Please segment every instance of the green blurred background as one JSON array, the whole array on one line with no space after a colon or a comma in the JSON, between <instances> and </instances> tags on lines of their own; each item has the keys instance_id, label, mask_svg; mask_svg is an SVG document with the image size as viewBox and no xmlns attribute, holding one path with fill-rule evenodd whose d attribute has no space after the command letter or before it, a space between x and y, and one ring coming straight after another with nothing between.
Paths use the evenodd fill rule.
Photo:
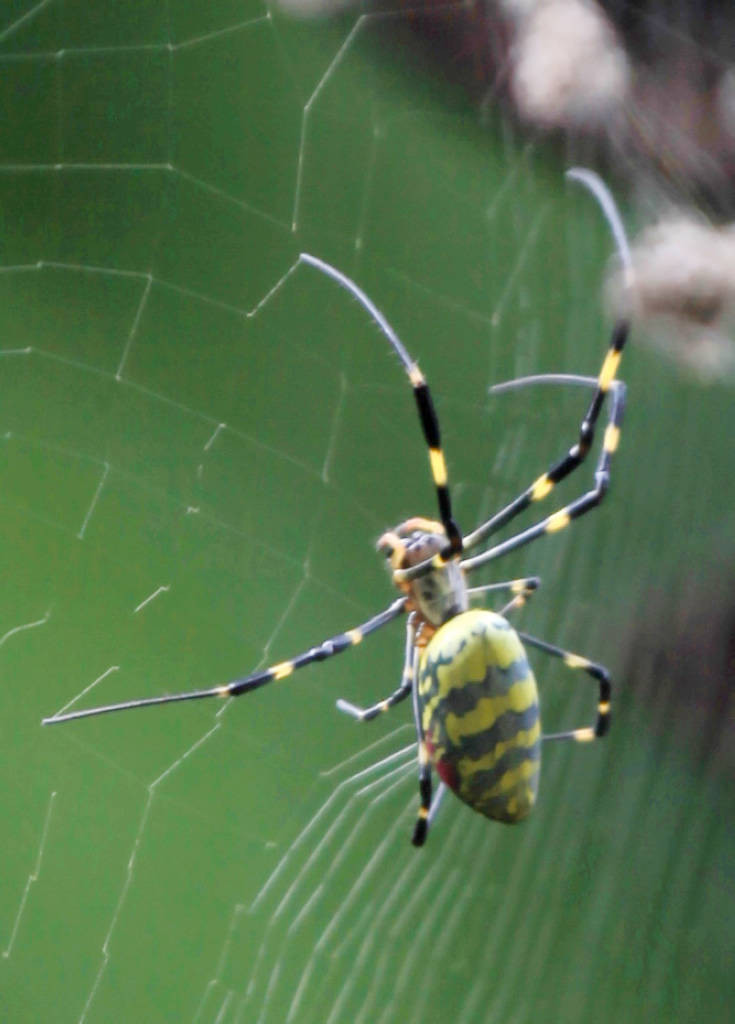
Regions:
<instances>
[{"instance_id":1,"label":"green blurred background","mask_svg":"<svg viewBox=\"0 0 735 1024\"><path fill-rule=\"evenodd\" d=\"M600 287L612 242L589 195L563 184L564 161L518 136L501 114L481 125L469 102L411 37L406 14L302 24L252 2L5 0L0 27L0 553L0 794L3 829L0 880L0 1017L8 1021L420 1022L728 1021L732 1009L734 802L718 715L732 715L691 634L683 676L677 647L690 593L706 623L731 592L732 390L692 384L635 338L623 363L630 405L609 500L597 514L493 567L496 578L539 572L545 585L522 617L523 628L609 664L616 680L614 733L595 748L547 749L538 811L517 830L491 824L448 797L424 851L408 844L417 797L407 708L364 728L335 712L336 696L369 703L397 685L403 644L400 626L386 629L359 649L237 702L184 705L42 729L39 721L82 693L79 706L217 684L288 656L375 613L393 598L373 543L382 530L411 514L434 514L434 499L409 387L383 339L350 297L305 266L289 273L300 251L316 253L355 277L391 320L435 389L459 520L466 530L532 481L572 440L584 400L576 389L539 389L489 397L489 384L532 371L597 372L608 338ZM594 691L555 663L535 658L547 729L584 725L594 712ZM710 722L710 744L690 725ZM587 487L588 471L560 500Z\"/></svg>"}]
</instances>

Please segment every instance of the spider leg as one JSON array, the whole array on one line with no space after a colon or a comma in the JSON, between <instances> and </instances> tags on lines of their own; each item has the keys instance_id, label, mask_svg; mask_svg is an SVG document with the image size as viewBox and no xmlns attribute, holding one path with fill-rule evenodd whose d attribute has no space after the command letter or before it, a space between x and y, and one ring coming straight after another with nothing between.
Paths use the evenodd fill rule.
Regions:
<instances>
[{"instance_id":1,"label":"spider leg","mask_svg":"<svg viewBox=\"0 0 735 1024\"><path fill-rule=\"evenodd\" d=\"M573 740L579 742L588 742L604 737L608 731L610 724L611 684L609 672L605 667L586 658L519 631L518 636L527 644L563 661L566 666L573 670L582 670L599 682L599 696L596 722L594 726L584 727L559 733L543 735L542 740Z\"/></svg>"},{"instance_id":2,"label":"spider leg","mask_svg":"<svg viewBox=\"0 0 735 1024\"><path fill-rule=\"evenodd\" d=\"M361 721L369 721L412 694L413 698L413 711L418 743L418 758L420 805L412 839L413 846L424 846L430 821L437 810L443 792L438 792L436 801L432 803L431 765L422 730L416 690L414 683L417 671L419 654L415 644L415 636L416 632L412 615L407 625L404 667L401 685L387 698L367 708L362 708L342 699L337 701L337 708Z\"/></svg>"},{"instance_id":3,"label":"spider leg","mask_svg":"<svg viewBox=\"0 0 735 1024\"><path fill-rule=\"evenodd\" d=\"M541 581L539 577L528 577L514 580L501 582L468 588L467 593L470 599L478 597L487 592L496 591L509 591L515 595L498 613L504 616L510 612L524 606L539 587Z\"/></svg>"},{"instance_id":4,"label":"spider leg","mask_svg":"<svg viewBox=\"0 0 735 1024\"><path fill-rule=\"evenodd\" d=\"M612 458L618 446L624 410L626 389L622 381L608 381L605 391L598 391L596 398L609 390L611 398L609 416L602 447L594 475L595 483L593 488L574 501L534 525L474 557L464 560L461 564L464 571L471 571L484 564L524 545L541 536L563 530L572 521L594 508L602 501L609 486L610 468ZM518 499L477 531L470 538L475 538L480 531L481 537L471 540L473 544L487 535L484 531L491 524L497 524L497 528L530 504L532 500L539 500L551 491L556 482L579 465L581 459L575 462L572 448L568 456L542 477ZM527 496L535 489L537 496L526 500ZM517 506L511 515L506 515L507 510Z\"/></svg>"},{"instance_id":5,"label":"spider leg","mask_svg":"<svg viewBox=\"0 0 735 1024\"><path fill-rule=\"evenodd\" d=\"M447 787L444 782L440 782L432 798L431 804L428 817L428 828L432 825L441 808L442 801L447 791Z\"/></svg>"},{"instance_id":6,"label":"spider leg","mask_svg":"<svg viewBox=\"0 0 735 1024\"><path fill-rule=\"evenodd\" d=\"M414 846L419 847L424 845L428 834L429 816L432 800L432 790L431 767L425 743L422 739L419 744L419 782L420 804L419 810L411 841Z\"/></svg>"},{"instance_id":7,"label":"spider leg","mask_svg":"<svg viewBox=\"0 0 735 1024\"><path fill-rule=\"evenodd\" d=\"M529 596L531 592L537 590L541 582L540 577L535 576L533 577L527 577L504 581L468 588L467 592L470 597L478 597L482 594L494 591L509 591L514 594L522 594Z\"/></svg>"},{"instance_id":8,"label":"spider leg","mask_svg":"<svg viewBox=\"0 0 735 1024\"><path fill-rule=\"evenodd\" d=\"M371 706L366 708L353 704L341 698L336 702L338 709L360 721L370 721L405 699L411 694L413 686L413 654L415 635L415 628L412 615L409 619L406 630L406 643L403 674L400 686L387 697Z\"/></svg>"},{"instance_id":9,"label":"spider leg","mask_svg":"<svg viewBox=\"0 0 735 1024\"><path fill-rule=\"evenodd\" d=\"M624 406L625 386L615 378L630 328L629 316L623 314L614 326L606 355L595 383L595 392L580 426L578 439L564 456L539 477L517 498L465 537L457 550L470 549L477 546L535 502L545 499L557 484L581 465L592 447L596 424L607 395L611 394L611 408L601 454L595 474L595 487L568 506L502 544L462 563L465 570L470 570L544 534L560 530L575 518L599 504L607 490L610 458L617 447ZM592 172L583 168L571 168L567 176L583 184L592 194L602 210L613 235L624 274L625 283L629 286L633 276L631 256L624 228L611 194L600 178ZM394 581L400 584L411 581L431 571L432 561L428 560L394 572ZM552 375L556 381L564 380L587 385L587 379L571 375Z\"/></svg>"},{"instance_id":10,"label":"spider leg","mask_svg":"<svg viewBox=\"0 0 735 1024\"><path fill-rule=\"evenodd\" d=\"M420 804L411 842L416 847L423 846L427 837L432 800L432 788L431 765L421 723L421 719L416 686L413 690L413 711L418 743L418 769ZM414 676L417 676L419 653L417 648L414 654Z\"/></svg>"},{"instance_id":11,"label":"spider leg","mask_svg":"<svg viewBox=\"0 0 735 1024\"><path fill-rule=\"evenodd\" d=\"M607 394L611 393L611 409L602 452L595 475L595 488L566 508L559 511L528 531L518 535L508 546L499 545L486 560L519 546L546 532L553 532L566 526L568 521L598 504L607 489L610 457L617 447L624 405L625 386L615 378L630 328L629 318L623 315L614 326L608 349L596 382L595 392L580 425L578 438L566 454L539 477L519 496L464 539L465 549L474 547L489 537L535 502L545 499L557 484L580 466L591 449L597 421ZM610 191L597 175L583 168L572 168L566 175L580 182L590 191L600 206L614 237L620 261L629 284L632 279L632 261L625 231ZM552 379L586 383L586 379L568 375L556 377L552 374Z\"/></svg>"},{"instance_id":12,"label":"spider leg","mask_svg":"<svg viewBox=\"0 0 735 1024\"><path fill-rule=\"evenodd\" d=\"M464 538L464 549L471 549L485 540L534 503L546 498L558 483L579 467L588 455L594 440L596 424L606 397L609 392L611 408L603 446L603 456L608 455L604 466L598 463L596 475L596 488L600 490L597 505L606 487L607 480L601 482L599 473L609 467L609 459L617 445L624 408L625 385L614 378L629 331L629 321L619 321L613 331L609 348L597 379L596 390L580 426L578 440L565 455L532 483L523 493Z\"/></svg>"},{"instance_id":13,"label":"spider leg","mask_svg":"<svg viewBox=\"0 0 735 1024\"><path fill-rule=\"evenodd\" d=\"M405 597L400 597L386 609L360 625L330 638L289 660L274 665L266 669L215 687L134 700L54 715L43 719L43 725L54 724L124 710L213 697L234 697L289 676L295 671L315 661L321 661L340 653L358 644L367 636L390 622L405 610Z\"/></svg>"},{"instance_id":14,"label":"spider leg","mask_svg":"<svg viewBox=\"0 0 735 1024\"><path fill-rule=\"evenodd\" d=\"M428 449L430 467L437 497L441 521L448 540L447 550L442 553L447 556L460 553L462 549L462 535L453 518L446 465L441 443L438 419L427 382L417 363L410 356L387 319L357 284L336 268L318 258L306 253L301 253L299 259L330 277L351 294L374 319L401 361L412 386L422 429Z\"/></svg>"}]
</instances>

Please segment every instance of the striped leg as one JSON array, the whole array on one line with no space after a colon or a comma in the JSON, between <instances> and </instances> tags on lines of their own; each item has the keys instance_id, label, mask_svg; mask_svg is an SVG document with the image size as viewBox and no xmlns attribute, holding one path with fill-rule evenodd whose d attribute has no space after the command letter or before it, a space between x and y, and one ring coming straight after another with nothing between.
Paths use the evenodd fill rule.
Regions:
<instances>
[{"instance_id":1,"label":"striped leg","mask_svg":"<svg viewBox=\"0 0 735 1024\"><path fill-rule=\"evenodd\" d=\"M386 698L367 708L363 708L340 698L337 702L338 709L360 721L370 721L405 699L411 694L413 686L413 657L415 634L415 629L412 615L407 623L404 667L400 686Z\"/></svg>"},{"instance_id":2,"label":"striped leg","mask_svg":"<svg viewBox=\"0 0 735 1024\"><path fill-rule=\"evenodd\" d=\"M386 609L359 626L337 635L287 661L281 662L266 669L232 681L228 684L206 689L139 699L51 716L43 720L43 724L54 724L122 710L214 697L235 697L291 675L295 671L313 662L325 660L358 644L367 636L393 620L405 610L406 598L402 597L395 601Z\"/></svg>"},{"instance_id":3,"label":"striped leg","mask_svg":"<svg viewBox=\"0 0 735 1024\"><path fill-rule=\"evenodd\" d=\"M597 506L605 496L609 485L610 469L612 458L618 446L624 410L626 389L623 381L608 381L606 386L610 393L610 412L601 452L596 466L594 487L576 500L520 533L474 557L461 562L464 571L471 571L482 565L547 534L558 532L568 526L570 522ZM583 456L574 455L576 445L564 460L542 477L515 502L466 539L466 547L477 542L475 538L478 532L482 532L480 539L488 534L483 531L491 524L501 525L528 506L532 500L539 500L547 495L558 480L567 475L581 462ZM616 363L610 363L611 369L606 371L607 359L602 373L613 373ZM598 395L606 393L599 390L590 408L594 408ZM512 508L512 515L505 516L506 511ZM526 500L533 490L536 496ZM504 517L501 524L498 517ZM599 411L600 400L595 417Z\"/></svg>"},{"instance_id":4,"label":"striped leg","mask_svg":"<svg viewBox=\"0 0 735 1024\"><path fill-rule=\"evenodd\" d=\"M629 318L622 316L614 326L609 346L596 382L595 393L580 426L578 439L565 456L531 484L521 495L464 539L464 548L471 548L482 542L531 505L546 498L557 484L581 465L591 448L596 424L605 399L610 392L611 406L602 451L595 471L595 487L567 507L561 509L534 526L503 543L464 563L464 568L469 570L547 533L555 532L565 527L573 519L599 504L607 490L611 457L617 448L624 406L625 386L615 378L630 328ZM627 285L632 281L633 274L631 256L624 228L611 194L600 178L592 172L583 168L571 168L566 175L583 185L592 194L602 210L613 235Z\"/></svg>"},{"instance_id":5,"label":"striped leg","mask_svg":"<svg viewBox=\"0 0 735 1024\"><path fill-rule=\"evenodd\" d=\"M448 539L448 550L443 554L448 555L461 553L463 546L461 533L452 516L446 464L441 444L438 420L428 386L417 364L414 363L409 373L425 438L428 446L430 466L433 480L436 489L441 521Z\"/></svg>"},{"instance_id":6,"label":"striped leg","mask_svg":"<svg viewBox=\"0 0 735 1024\"><path fill-rule=\"evenodd\" d=\"M418 742L418 768L420 804L411 842L416 847L423 846L427 837L432 800L432 789L431 764L423 732L416 688L413 690L413 710ZM414 656L414 674L417 675L418 659L418 650Z\"/></svg>"},{"instance_id":7,"label":"striped leg","mask_svg":"<svg viewBox=\"0 0 735 1024\"><path fill-rule=\"evenodd\" d=\"M614 378L629 331L629 325L626 320L617 324L613 332L609 349L598 377L595 393L581 423L577 442L569 449L568 453L528 487L521 495L466 537L464 543L465 549L470 549L486 539L534 503L545 499L557 484L581 465L589 452L593 442L596 424L606 396L611 393L611 408L603 445L603 460L607 455L607 464L617 445L624 407L625 385ZM605 488L607 481L601 484L600 473L604 467L598 462L596 474L596 488Z\"/></svg>"},{"instance_id":8,"label":"striped leg","mask_svg":"<svg viewBox=\"0 0 735 1024\"><path fill-rule=\"evenodd\" d=\"M419 782L420 804L417 818L411 841L414 846L419 847L423 846L426 840L428 832L429 816L432 800L431 766L425 744L422 738L419 743Z\"/></svg>"},{"instance_id":9,"label":"striped leg","mask_svg":"<svg viewBox=\"0 0 735 1024\"><path fill-rule=\"evenodd\" d=\"M387 319L355 282L331 265L306 253L302 253L298 259L330 277L349 292L375 320L384 335L398 356L408 376L413 389L420 421L429 452L430 468L437 495L440 517L448 542L446 556L462 552L462 536L452 516L451 504L446 465L441 443L438 419L428 385L418 365L409 355Z\"/></svg>"},{"instance_id":10,"label":"striped leg","mask_svg":"<svg viewBox=\"0 0 735 1024\"><path fill-rule=\"evenodd\" d=\"M412 839L413 845L418 847L424 845L427 835L432 804L432 791L431 766L426 745L423 736L416 692L413 682L416 675L418 663L418 652L414 645L415 637L414 623L410 620L407 629L403 677L401 685L387 698L367 708L362 708L341 699L336 702L339 709L361 721L369 721L406 698L409 694L413 694L413 711L418 743L418 758L420 805ZM434 814L438 808L438 799Z\"/></svg>"},{"instance_id":11,"label":"striped leg","mask_svg":"<svg viewBox=\"0 0 735 1024\"><path fill-rule=\"evenodd\" d=\"M466 591L470 598L478 597L487 592L498 591L509 591L515 595L501 610L499 614L504 615L525 605L540 585L541 581L539 577L528 577L470 588Z\"/></svg>"},{"instance_id":12,"label":"striped leg","mask_svg":"<svg viewBox=\"0 0 735 1024\"><path fill-rule=\"evenodd\" d=\"M582 742L587 742L604 737L610 727L611 683L609 674L606 668L583 657L519 631L518 636L527 644L563 661L568 668L583 671L599 682L599 694L596 725L554 734L547 734L542 737L543 741L566 739Z\"/></svg>"}]
</instances>

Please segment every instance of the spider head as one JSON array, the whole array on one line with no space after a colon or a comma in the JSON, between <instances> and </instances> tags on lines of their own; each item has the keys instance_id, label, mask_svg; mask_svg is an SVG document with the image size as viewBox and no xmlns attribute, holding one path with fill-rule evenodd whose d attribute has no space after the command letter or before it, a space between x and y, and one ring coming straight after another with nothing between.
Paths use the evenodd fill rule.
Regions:
<instances>
[{"instance_id":1,"label":"spider head","mask_svg":"<svg viewBox=\"0 0 735 1024\"><path fill-rule=\"evenodd\" d=\"M382 535L377 542L378 550L383 551L393 571L393 580L397 587L409 597L408 609L417 611L424 620L431 625L437 627L468 608L468 597L463 573L456 558L445 561L437 556L446 548L447 540L442 523L414 516ZM410 568L425 562L430 562L425 571L413 579L407 581L396 578L396 571Z\"/></svg>"}]
</instances>

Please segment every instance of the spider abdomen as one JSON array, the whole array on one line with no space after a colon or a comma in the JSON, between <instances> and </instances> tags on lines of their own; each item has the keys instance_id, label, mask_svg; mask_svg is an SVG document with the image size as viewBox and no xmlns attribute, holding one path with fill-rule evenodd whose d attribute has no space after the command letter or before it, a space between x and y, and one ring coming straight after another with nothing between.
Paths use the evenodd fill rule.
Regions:
<instances>
[{"instance_id":1,"label":"spider abdomen","mask_svg":"<svg viewBox=\"0 0 735 1024\"><path fill-rule=\"evenodd\" d=\"M468 806L490 818L509 823L522 820L530 813L537 795L540 765L540 719L536 682L518 634L501 615L485 610L470 610L452 618L435 633L420 659L418 698L422 730L430 759L442 779Z\"/></svg>"}]
</instances>

